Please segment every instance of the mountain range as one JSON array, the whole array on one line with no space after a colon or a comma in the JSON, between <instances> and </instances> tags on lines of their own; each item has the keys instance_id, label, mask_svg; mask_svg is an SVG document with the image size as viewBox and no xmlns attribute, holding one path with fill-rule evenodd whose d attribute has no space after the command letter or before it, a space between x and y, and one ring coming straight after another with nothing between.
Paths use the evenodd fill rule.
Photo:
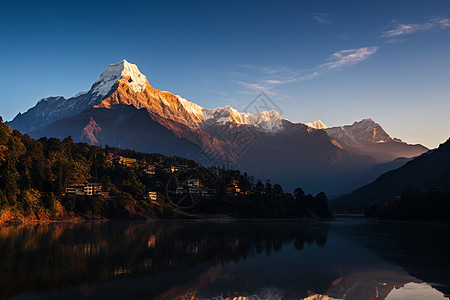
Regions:
<instances>
[{"instance_id":1,"label":"mountain range","mask_svg":"<svg viewBox=\"0 0 450 300\"><path fill-rule=\"evenodd\" d=\"M383 174L372 182L350 193L340 197L331 203L335 211L345 211L364 212L370 204L378 204L389 201L394 197L409 189L425 190L428 189L448 189L450 186L450 139L435 149L431 150L412 160L397 169L392 170Z\"/></svg>"},{"instance_id":2,"label":"mountain range","mask_svg":"<svg viewBox=\"0 0 450 300\"><path fill-rule=\"evenodd\" d=\"M176 155L193 159L206 166L221 166L234 167L263 180L270 179L290 189L300 186L309 192L325 191L331 193L342 193L357 187L351 184L378 164L384 164L401 157L410 158L420 155L429 150L421 145L411 145L388 135L379 124L371 119L365 119L350 125L329 128L319 120L311 123L295 123L281 117L275 104L263 93L254 100L252 112L239 112L230 106L208 109L168 92L155 89L135 65L124 60L108 67L93 84L89 91L79 93L68 99L60 96L44 98L23 114L19 113L8 125L35 138L72 136L74 140L96 145L106 145L132 149L143 152L157 152L167 155ZM262 106L274 108L266 111L257 110Z\"/></svg>"}]
</instances>

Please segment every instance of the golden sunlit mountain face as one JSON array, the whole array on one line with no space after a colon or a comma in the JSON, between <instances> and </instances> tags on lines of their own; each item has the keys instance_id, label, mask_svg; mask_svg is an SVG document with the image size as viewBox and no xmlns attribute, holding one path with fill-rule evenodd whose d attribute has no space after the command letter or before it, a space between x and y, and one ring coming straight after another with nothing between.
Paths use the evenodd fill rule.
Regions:
<instances>
[{"instance_id":1,"label":"golden sunlit mountain face","mask_svg":"<svg viewBox=\"0 0 450 300\"><path fill-rule=\"evenodd\" d=\"M216 1L115 0L41 1L2 1L0 12L0 51L2 59L0 101L0 300L92 299L219 300L450 300L450 58L450 1L328 0L314 1L238 0Z\"/></svg>"},{"instance_id":2,"label":"golden sunlit mountain face","mask_svg":"<svg viewBox=\"0 0 450 300\"><path fill-rule=\"evenodd\" d=\"M101 108L110 108L114 105L130 105L139 109L143 108L148 110L150 113L155 114L163 118L178 122L192 128L198 128L198 123L202 121L197 115L189 114L176 96L169 92L165 92L154 89L146 80L144 89L137 92L130 90L129 82L132 77L127 76L118 80L116 89L106 98L94 107Z\"/></svg>"}]
</instances>

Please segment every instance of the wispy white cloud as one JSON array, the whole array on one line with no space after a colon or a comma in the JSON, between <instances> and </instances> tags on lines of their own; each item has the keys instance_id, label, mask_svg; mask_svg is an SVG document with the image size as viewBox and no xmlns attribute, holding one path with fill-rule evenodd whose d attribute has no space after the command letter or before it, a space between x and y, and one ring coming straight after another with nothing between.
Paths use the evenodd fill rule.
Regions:
<instances>
[{"instance_id":1,"label":"wispy white cloud","mask_svg":"<svg viewBox=\"0 0 450 300\"><path fill-rule=\"evenodd\" d=\"M280 80L264 80L263 82L267 84L280 84L283 82Z\"/></svg>"},{"instance_id":2,"label":"wispy white cloud","mask_svg":"<svg viewBox=\"0 0 450 300\"><path fill-rule=\"evenodd\" d=\"M272 89L274 83L269 83L265 82L259 83L249 83L242 81L240 81L236 82L247 90L237 92L243 94L258 94L261 92L265 92L265 93L270 95L274 95L275 93Z\"/></svg>"},{"instance_id":3,"label":"wispy white cloud","mask_svg":"<svg viewBox=\"0 0 450 300\"><path fill-rule=\"evenodd\" d=\"M376 46L369 47L365 47L354 49L343 50L336 52L329 57L329 62L319 65L316 69L323 71L329 71L335 69L339 69L343 68L347 66L353 65L365 60L375 53L379 48Z\"/></svg>"},{"instance_id":4,"label":"wispy white cloud","mask_svg":"<svg viewBox=\"0 0 450 300\"><path fill-rule=\"evenodd\" d=\"M352 49L347 49L335 52L323 63L318 65L312 69L299 71L280 66L268 66L240 65L239 67L253 70L262 73L259 80L248 80L248 77L254 77L248 75L246 80L243 75L238 81L239 85L246 89L238 92L245 94L255 94L263 91L268 94L277 94L276 87L290 83L309 80L313 79L325 73L342 69L359 63L366 60L377 52L379 48L378 46L371 46ZM380 37L386 40L385 42L392 43L404 41L406 36L420 32L425 32L431 30L442 30L450 28L450 19L438 18L434 18L424 23L404 24L400 24L396 19L391 22L390 28L382 33ZM311 15L317 22L322 23L329 24L329 14L321 13L315 13ZM349 38L346 35L339 38Z\"/></svg>"},{"instance_id":5,"label":"wispy white cloud","mask_svg":"<svg viewBox=\"0 0 450 300\"><path fill-rule=\"evenodd\" d=\"M436 18L431 20L435 22L435 24L436 24L442 28L445 28L450 27L450 19L442 19Z\"/></svg>"},{"instance_id":6,"label":"wispy white cloud","mask_svg":"<svg viewBox=\"0 0 450 300\"><path fill-rule=\"evenodd\" d=\"M391 43L396 42L400 42L405 41L405 36L416 33L421 32L427 31L433 29L442 30L450 27L450 19L438 18L434 18L427 21L429 22L423 23L399 24L394 25L392 29L385 31L381 34L381 37L387 39L387 42Z\"/></svg>"},{"instance_id":7,"label":"wispy white cloud","mask_svg":"<svg viewBox=\"0 0 450 300\"><path fill-rule=\"evenodd\" d=\"M304 75L298 78L299 79L295 81L298 81L309 80L314 78L320 75L320 72L319 71L315 71L309 74L305 75Z\"/></svg>"},{"instance_id":8,"label":"wispy white cloud","mask_svg":"<svg viewBox=\"0 0 450 300\"><path fill-rule=\"evenodd\" d=\"M255 83L248 83L241 81L237 82L244 87L252 90L265 91L269 88L268 87Z\"/></svg>"},{"instance_id":9,"label":"wispy white cloud","mask_svg":"<svg viewBox=\"0 0 450 300\"><path fill-rule=\"evenodd\" d=\"M326 24L331 24L331 22L329 20L329 16L331 16L327 13L312 13L312 18L319 23Z\"/></svg>"},{"instance_id":10,"label":"wispy white cloud","mask_svg":"<svg viewBox=\"0 0 450 300\"><path fill-rule=\"evenodd\" d=\"M418 31L422 31L430 29L433 27L433 23L425 23L423 24L401 24L397 25L394 29L383 32L384 33L380 36L384 38L389 38L401 36L414 33Z\"/></svg>"},{"instance_id":11,"label":"wispy white cloud","mask_svg":"<svg viewBox=\"0 0 450 300\"><path fill-rule=\"evenodd\" d=\"M377 51L379 47L374 46L370 47L364 47L356 49L351 49L343 50L333 53L328 59L326 63L321 64L310 70L301 72L283 67L263 67L246 65L241 67L259 71L265 74L262 76L273 78L264 78L252 83L249 83L243 80L238 81L238 84L245 88L246 90L238 92L245 94L255 94L264 91L265 93L273 95L277 93L275 88L278 86L294 82L309 80L317 77L326 72L343 69L348 66L354 65L367 59Z\"/></svg>"}]
</instances>

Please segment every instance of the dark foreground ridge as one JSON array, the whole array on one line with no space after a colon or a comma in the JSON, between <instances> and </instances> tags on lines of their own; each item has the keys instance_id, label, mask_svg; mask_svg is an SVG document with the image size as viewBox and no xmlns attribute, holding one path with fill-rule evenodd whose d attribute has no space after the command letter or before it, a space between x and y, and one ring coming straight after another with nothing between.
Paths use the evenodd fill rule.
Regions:
<instances>
[{"instance_id":1,"label":"dark foreground ridge","mask_svg":"<svg viewBox=\"0 0 450 300\"><path fill-rule=\"evenodd\" d=\"M331 218L327 197L323 192L314 196L306 193L300 188L295 189L295 194L285 193L279 184L271 184L269 179L265 183L239 171L222 168L205 168L194 161L172 156L143 153L115 148L93 146L83 143L74 143L70 136L62 140L55 138L35 140L0 122L0 223L10 222L51 221L58 220L73 221L89 219L145 219L168 218L195 218L216 215L238 218Z\"/></svg>"},{"instance_id":2,"label":"dark foreground ridge","mask_svg":"<svg viewBox=\"0 0 450 300\"><path fill-rule=\"evenodd\" d=\"M341 211L364 212L372 204L369 214L371 216L377 216L385 218L406 219L448 219L449 207L450 200L448 191L450 188L450 139L437 148L426 153L408 162L399 168L385 173L379 177L373 182L335 200L331 205L334 211Z\"/></svg>"},{"instance_id":3,"label":"dark foreground ridge","mask_svg":"<svg viewBox=\"0 0 450 300\"><path fill-rule=\"evenodd\" d=\"M368 217L389 220L397 220L414 221L418 220L427 221L450 221L450 189L430 189L423 191L412 189L408 189L399 196L395 196L392 200L381 204L371 204L365 214Z\"/></svg>"}]
</instances>

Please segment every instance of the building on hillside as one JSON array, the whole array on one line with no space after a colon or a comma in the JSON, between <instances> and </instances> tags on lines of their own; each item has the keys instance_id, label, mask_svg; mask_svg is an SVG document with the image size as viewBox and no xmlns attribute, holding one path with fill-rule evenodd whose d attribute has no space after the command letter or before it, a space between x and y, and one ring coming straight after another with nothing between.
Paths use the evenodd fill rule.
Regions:
<instances>
[{"instance_id":1,"label":"building on hillside","mask_svg":"<svg viewBox=\"0 0 450 300\"><path fill-rule=\"evenodd\" d=\"M199 187L188 187L187 189L190 194L200 194L201 192Z\"/></svg>"},{"instance_id":2,"label":"building on hillside","mask_svg":"<svg viewBox=\"0 0 450 300\"><path fill-rule=\"evenodd\" d=\"M87 186L92 188L92 191L93 195L98 195L101 191L102 193L103 187L101 183L88 183Z\"/></svg>"},{"instance_id":3,"label":"building on hillside","mask_svg":"<svg viewBox=\"0 0 450 300\"><path fill-rule=\"evenodd\" d=\"M199 188L200 186L200 180L197 178L191 178L186 181L186 186L190 188Z\"/></svg>"},{"instance_id":4,"label":"building on hillside","mask_svg":"<svg viewBox=\"0 0 450 300\"><path fill-rule=\"evenodd\" d=\"M242 194L242 192L239 186L239 181L237 180L232 180L231 184L228 185L226 189L226 194L228 195L232 195L237 196L241 194Z\"/></svg>"},{"instance_id":5,"label":"building on hillside","mask_svg":"<svg viewBox=\"0 0 450 300\"><path fill-rule=\"evenodd\" d=\"M204 188L200 188L200 191L201 197L207 198L211 198L215 196L216 195L216 191L214 189Z\"/></svg>"},{"instance_id":6,"label":"building on hillside","mask_svg":"<svg viewBox=\"0 0 450 300\"><path fill-rule=\"evenodd\" d=\"M79 195L84 195L84 184L72 184L66 187L66 193L74 194Z\"/></svg>"},{"instance_id":7,"label":"building on hillside","mask_svg":"<svg viewBox=\"0 0 450 300\"><path fill-rule=\"evenodd\" d=\"M172 165L169 167L164 168L164 171L167 173L172 173L179 172L187 170L187 166L185 165Z\"/></svg>"},{"instance_id":8,"label":"building on hillside","mask_svg":"<svg viewBox=\"0 0 450 300\"><path fill-rule=\"evenodd\" d=\"M115 155L112 153L107 153L107 162L109 163L113 163L114 159L115 159Z\"/></svg>"},{"instance_id":9,"label":"building on hillside","mask_svg":"<svg viewBox=\"0 0 450 300\"><path fill-rule=\"evenodd\" d=\"M183 165L172 165L171 168L171 173L177 172L184 171L187 169L187 166Z\"/></svg>"},{"instance_id":10,"label":"building on hillside","mask_svg":"<svg viewBox=\"0 0 450 300\"><path fill-rule=\"evenodd\" d=\"M148 175L155 175L156 173L156 165L150 165L146 166L143 170L144 173Z\"/></svg>"},{"instance_id":11,"label":"building on hillside","mask_svg":"<svg viewBox=\"0 0 450 300\"><path fill-rule=\"evenodd\" d=\"M109 193L110 192L100 191L102 192L98 192L97 195L102 197L105 198L110 198Z\"/></svg>"},{"instance_id":12,"label":"building on hillside","mask_svg":"<svg viewBox=\"0 0 450 300\"><path fill-rule=\"evenodd\" d=\"M87 185L83 187L83 191L84 195L92 196L93 194L93 187L91 186Z\"/></svg>"},{"instance_id":13,"label":"building on hillside","mask_svg":"<svg viewBox=\"0 0 450 300\"><path fill-rule=\"evenodd\" d=\"M149 191L151 192L148 192L148 196L150 200L155 201L157 200L157 192L153 191Z\"/></svg>"},{"instance_id":14,"label":"building on hillside","mask_svg":"<svg viewBox=\"0 0 450 300\"><path fill-rule=\"evenodd\" d=\"M136 164L136 159L132 158L125 157L119 156L115 156L114 158L114 162L115 162L122 165L127 166L132 166Z\"/></svg>"},{"instance_id":15,"label":"building on hillside","mask_svg":"<svg viewBox=\"0 0 450 300\"><path fill-rule=\"evenodd\" d=\"M101 183L88 183L86 184L73 184L66 187L66 193L78 195L82 195L91 196L96 195L101 196L105 198L109 197L109 193L103 191L103 187Z\"/></svg>"},{"instance_id":16,"label":"building on hillside","mask_svg":"<svg viewBox=\"0 0 450 300\"><path fill-rule=\"evenodd\" d=\"M211 190L205 188L203 192L202 189L200 185L200 180L197 178L192 178L190 179L189 179L184 183L178 186L177 185L176 194L188 194L186 193L194 194L207 195L211 194ZM214 193L215 195L215 190Z\"/></svg>"}]
</instances>

